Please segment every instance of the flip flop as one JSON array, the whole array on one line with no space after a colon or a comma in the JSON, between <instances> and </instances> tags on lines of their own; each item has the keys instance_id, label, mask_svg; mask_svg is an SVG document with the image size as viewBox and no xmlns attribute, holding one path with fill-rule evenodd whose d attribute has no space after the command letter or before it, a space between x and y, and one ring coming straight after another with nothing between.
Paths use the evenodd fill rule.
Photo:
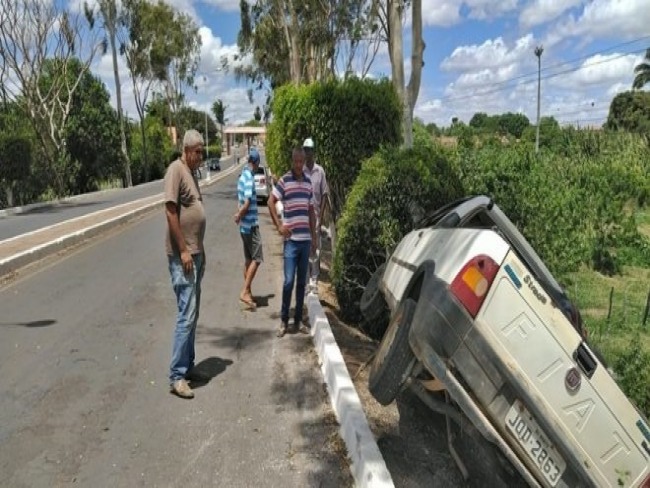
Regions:
<instances>
[{"instance_id":1,"label":"flip flop","mask_svg":"<svg viewBox=\"0 0 650 488\"><path fill-rule=\"evenodd\" d=\"M256 306L257 307L254 301L250 301L242 298L240 296L239 300L240 304L245 306L246 309L252 310L256 310Z\"/></svg>"}]
</instances>

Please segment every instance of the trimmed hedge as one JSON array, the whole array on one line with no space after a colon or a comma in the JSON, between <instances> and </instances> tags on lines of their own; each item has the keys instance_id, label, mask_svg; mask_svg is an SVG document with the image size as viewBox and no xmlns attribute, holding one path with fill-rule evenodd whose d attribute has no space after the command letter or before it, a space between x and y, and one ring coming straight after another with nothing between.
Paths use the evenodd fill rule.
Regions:
<instances>
[{"instance_id":1,"label":"trimmed hedge","mask_svg":"<svg viewBox=\"0 0 650 488\"><path fill-rule=\"evenodd\" d=\"M266 153L269 165L275 175L280 175L289 170L291 165L291 151L294 146L301 146L305 138L312 137L316 145L316 158L326 171L336 217L340 215L347 193L352 186L360 170L362 161L372 155L382 146L398 145L401 141L401 105L391 83L386 80L379 81L361 80L352 78L344 81L335 80L316 84L296 86L287 85L275 90L272 109L273 120L268 129Z\"/></svg>"},{"instance_id":2,"label":"trimmed hedge","mask_svg":"<svg viewBox=\"0 0 650 488\"><path fill-rule=\"evenodd\" d=\"M345 320L358 322L362 319L358 304L365 285L376 268L384 262L405 234L415 228L418 218L463 195L462 186L443 151L433 152L431 147L419 146L411 150L385 148L363 163L361 171L349 195L342 215L338 222L338 239L332 274L332 280L341 312ZM373 337L380 338L384 330L368 330Z\"/></svg>"}]
</instances>

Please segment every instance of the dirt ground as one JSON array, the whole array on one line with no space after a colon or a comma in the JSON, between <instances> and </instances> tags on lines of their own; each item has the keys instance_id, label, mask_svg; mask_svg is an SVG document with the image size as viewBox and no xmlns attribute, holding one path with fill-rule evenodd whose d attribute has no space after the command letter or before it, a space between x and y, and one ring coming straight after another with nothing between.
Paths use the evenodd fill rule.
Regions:
<instances>
[{"instance_id":1,"label":"dirt ground","mask_svg":"<svg viewBox=\"0 0 650 488\"><path fill-rule=\"evenodd\" d=\"M464 478L447 445L447 433L445 417L431 410L413 392L405 391L389 406L382 406L373 398L368 389L368 376L373 355L379 344L351 325L345 323L340 319L335 295L330 284L329 271L330 256L324 244L319 287L319 297L358 393L369 424L397 488L429 486L436 487L501 487L526 486L510 465L503 463L500 455L486 442L476 442L455 426L452 431L455 437L454 445L469 472L468 480Z\"/></svg>"}]
</instances>

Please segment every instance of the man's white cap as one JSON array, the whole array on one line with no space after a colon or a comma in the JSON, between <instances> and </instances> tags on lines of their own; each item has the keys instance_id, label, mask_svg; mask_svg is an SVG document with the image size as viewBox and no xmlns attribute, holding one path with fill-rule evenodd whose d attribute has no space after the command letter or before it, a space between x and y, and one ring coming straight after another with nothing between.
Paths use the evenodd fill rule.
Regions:
<instances>
[{"instance_id":1,"label":"man's white cap","mask_svg":"<svg viewBox=\"0 0 650 488\"><path fill-rule=\"evenodd\" d=\"M314 148L314 141L311 139L313 138L307 138L303 143L303 148Z\"/></svg>"}]
</instances>

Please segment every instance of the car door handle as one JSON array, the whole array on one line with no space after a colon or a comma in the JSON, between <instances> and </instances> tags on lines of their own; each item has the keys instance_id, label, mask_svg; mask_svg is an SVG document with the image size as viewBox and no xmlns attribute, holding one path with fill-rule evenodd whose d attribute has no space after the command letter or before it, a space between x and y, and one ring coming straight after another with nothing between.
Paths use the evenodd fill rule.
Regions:
<instances>
[{"instance_id":1,"label":"car door handle","mask_svg":"<svg viewBox=\"0 0 650 488\"><path fill-rule=\"evenodd\" d=\"M596 370L598 365L593 355L584 342L582 342L578 347L572 356L578 365L587 377L591 379L591 378Z\"/></svg>"}]
</instances>

